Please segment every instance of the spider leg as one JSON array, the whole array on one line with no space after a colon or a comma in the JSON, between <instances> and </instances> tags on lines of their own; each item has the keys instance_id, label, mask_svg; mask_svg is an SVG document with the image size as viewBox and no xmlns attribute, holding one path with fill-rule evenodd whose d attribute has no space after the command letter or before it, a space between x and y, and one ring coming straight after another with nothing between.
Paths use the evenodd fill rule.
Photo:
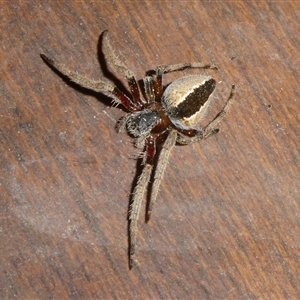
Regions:
<instances>
[{"instance_id":1,"label":"spider leg","mask_svg":"<svg viewBox=\"0 0 300 300\"><path fill-rule=\"evenodd\" d=\"M134 190L133 195L132 202L130 207L129 222L130 222L129 227L130 248L129 255L129 265L130 269L133 267L136 242L137 230L137 224L141 207L141 203L143 199L149 183L151 177L153 166L153 162L156 151L156 145L154 137L150 135L146 140L146 151L144 159L145 161L145 165Z\"/></svg>"},{"instance_id":2,"label":"spider leg","mask_svg":"<svg viewBox=\"0 0 300 300\"><path fill-rule=\"evenodd\" d=\"M145 93L145 94L147 101L148 104L156 102L155 101L156 96L155 89L155 85L154 87L155 82L151 76L147 76L143 78Z\"/></svg>"},{"instance_id":3,"label":"spider leg","mask_svg":"<svg viewBox=\"0 0 300 300\"><path fill-rule=\"evenodd\" d=\"M48 64L57 70L62 74L67 77L72 81L81 86L96 92L100 92L107 96L112 98L116 103L121 104L128 110L132 112L139 110L139 107L134 104L129 98L116 87L107 81L103 80L97 81L92 80L73 71L71 71L62 64L48 57L44 54L41 54L42 59Z\"/></svg>"},{"instance_id":4,"label":"spider leg","mask_svg":"<svg viewBox=\"0 0 300 300\"><path fill-rule=\"evenodd\" d=\"M111 45L109 35L107 30L106 29L103 33L103 50L105 54L108 58L113 68L117 73L121 73L126 79L130 88L130 91L132 95L134 104L140 108L141 109L145 106L141 100L139 88L135 77L134 73L130 70L128 68L119 58L115 53L113 48Z\"/></svg>"},{"instance_id":5,"label":"spider leg","mask_svg":"<svg viewBox=\"0 0 300 300\"><path fill-rule=\"evenodd\" d=\"M235 85L232 85L231 91L229 96L223 108L217 115L205 128L204 132L204 136L208 135L213 131L214 131L217 124L221 122L224 118L230 107L232 103L233 102L229 100L232 100L234 95L235 89Z\"/></svg>"},{"instance_id":6,"label":"spider leg","mask_svg":"<svg viewBox=\"0 0 300 300\"><path fill-rule=\"evenodd\" d=\"M117 133L119 133L126 128L126 124L131 115L129 112L128 114L127 114L119 119L116 124L115 128Z\"/></svg>"},{"instance_id":7,"label":"spider leg","mask_svg":"<svg viewBox=\"0 0 300 300\"><path fill-rule=\"evenodd\" d=\"M183 70L189 68L197 68L208 69L212 69L216 70L219 69L215 66L198 62L190 62L186 63L182 63L170 65L164 65L158 66L156 69L156 73L158 70L163 73L168 73L176 71Z\"/></svg>"},{"instance_id":8,"label":"spider leg","mask_svg":"<svg viewBox=\"0 0 300 300\"><path fill-rule=\"evenodd\" d=\"M198 62L190 62L188 63L184 63L169 65L162 65L158 66L155 70L155 77L154 85L156 97L156 99L160 99L163 93L163 90L162 77L164 73L168 73L186 69L189 68L195 68L210 69L217 70L217 67L209 64L206 64Z\"/></svg>"},{"instance_id":9,"label":"spider leg","mask_svg":"<svg viewBox=\"0 0 300 300\"><path fill-rule=\"evenodd\" d=\"M186 131L184 130L181 132L178 131L177 135L177 139L176 141L177 143L183 145L187 145L196 142L201 141L199 140L207 138L219 132L219 129L215 129L205 135L205 129L200 129L202 130L188 130Z\"/></svg>"},{"instance_id":10,"label":"spider leg","mask_svg":"<svg viewBox=\"0 0 300 300\"><path fill-rule=\"evenodd\" d=\"M231 91L229 96L223 108L217 115L204 129L198 130L189 130L185 132L184 130L181 132L178 131L177 139L177 143L182 144L188 144L199 141L199 140L204 139L216 133L220 130L215 128L217 124L219 124L224 118L226 114L230 108L235 91L235 87L236 86L232 85Z\"/></svg>"},{"instance_id":11,"label":"spider leg","mask_svg":"<svg viewBox=\"0 0 300 300\"><path fill-rule=\"evenodd\" d=\"M152 188L147 218L150 219L150 216L153 209L154 203L156 202L157 196L161 182L162 179L166 168L170 153L174 146L175 146L177 137L177 133L175 130L171 130L167 138L164 143L159 155L159 157L155 172L153 185Z\"/></svg>"}]
</instances>

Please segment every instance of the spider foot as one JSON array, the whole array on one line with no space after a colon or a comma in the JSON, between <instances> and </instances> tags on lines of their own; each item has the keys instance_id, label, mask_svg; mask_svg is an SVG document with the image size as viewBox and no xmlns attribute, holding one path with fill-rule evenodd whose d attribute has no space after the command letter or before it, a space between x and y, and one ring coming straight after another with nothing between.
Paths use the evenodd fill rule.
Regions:
<instances>
[{"instance_id":1,"label":"spider foot","mask_svg":"<svg viewBox=\"0 0 300 300\"><path fill-rule=\"evenodd\" d=\"M130 249L129 258L129 268L130 270L134 268L133 267L137 265L137 262L135 258L135 252L134 247Z\"/></svg>"}]
</instances>

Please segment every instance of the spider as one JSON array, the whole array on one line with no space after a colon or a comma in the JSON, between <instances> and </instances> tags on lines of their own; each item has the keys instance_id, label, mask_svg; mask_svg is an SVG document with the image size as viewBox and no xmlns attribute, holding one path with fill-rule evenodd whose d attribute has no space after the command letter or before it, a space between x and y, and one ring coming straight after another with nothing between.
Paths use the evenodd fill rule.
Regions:
<instances>
[{"instance_id":1,"label":"spider","mask_svg":"<svg viewBox=\"0 0 300 300\"><path fill-rule=\"evenodd\" d=\"M143 149L142 162L143 168L133 192L129 212L129 268L133 268L137 233L137 223L143 198L148 191L150 197L147 212L147 221L149 219L155 203L159 189L167 164L171 150L177 144L184 145L199 141L217 133L216 125L223 119L229 107L234 95L235 85L231 86L231 91L223 108L209 124L201 129L198 125L203 118L213 98L211 97L217 83L211 76L203 75L190 75L179 78L167 86L163 86L162 78L164 74L189 68L210 69L218 69L212 65L195 62L158 66L154 71L148 71L143 79L144 93L142 93L133 72L127 68L123 62L119 59L111 45L108 31L103 31L102 36L102 43L103 51L114 71L123 75L128 83L132 97L127 96L108 80L104 78L96 82L68 69L62 64L48 57L44 54L41 54L42 59L48 64L77 84L83 87L108 96L113 99L113 104L120 104L128 113L118 121L116 128L118 132L125 128L130 135L135 138L135 147ZM147 190L151 180L152 182L150 191Z\"/></svg>"}]
</instances>

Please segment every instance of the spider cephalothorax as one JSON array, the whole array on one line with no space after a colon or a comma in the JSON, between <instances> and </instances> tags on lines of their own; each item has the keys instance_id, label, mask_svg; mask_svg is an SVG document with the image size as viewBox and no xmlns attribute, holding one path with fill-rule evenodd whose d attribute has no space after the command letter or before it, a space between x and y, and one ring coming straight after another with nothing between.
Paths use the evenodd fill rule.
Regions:
<instances>
[{"instance_id":1,"label":"spider cephalothorax","mask_svg":"<svg viewBox=\"0 0 300 300\"><path fill-rule=\"evenodd\" d=\"M42 58L49 64L73 81L81 86L106 95L112 98L117 104L121 104L129 112L118 123L117 129L126 128L129 134L136 138L135 146L144 149L142 174L140 175L132 196L129 215L130 261L130 269L133 265L136 241L137 225L141 204L148 187L153 169L156 163L154 178L152 185L148 213L148 219L152 210L167 163L171 149L177 144L187 144L198 141L218 132L215 127L224 117L227 111L234 92L234 85L223 109L206 127L199 129L199 123L203 117L212 99L212 94L217 83L211 76L197 75L185 76L174 81L165 89L162 83L162 74L190 68L217 69L208 64L196 63L184 63L157 67L154 72L149 72L143 80L145 100L142 96L134 74L117 57L110 43L108 32L103 31L103 51L109 60L111 67L125 77L129 85L131 93L131 98L128 97L109 81L105 79L98 81L91 80L72 71L68 70L65 66L42 54Z\"/></svg>"}]
</instances>

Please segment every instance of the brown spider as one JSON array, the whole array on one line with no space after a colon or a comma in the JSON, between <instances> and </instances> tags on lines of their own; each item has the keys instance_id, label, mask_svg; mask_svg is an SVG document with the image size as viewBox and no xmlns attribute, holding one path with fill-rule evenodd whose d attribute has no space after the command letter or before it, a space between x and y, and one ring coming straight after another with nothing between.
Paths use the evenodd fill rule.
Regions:
<instances>
[{"instance_id":1,"label":"brown spider","mask_svg":"<svg viewBox=\"0 0 300 300\"><path fill-rule=\"evenodd\" d=\"M159 187L167 164L170 153L175 144L189 144L206 138L220 130L214 128L224 117L229 108L230 101L233 97L235 88L233 84L231 90L224 107L212 121L204 128L196 129L196 127L203 118L208 107L213 98L211 96L217 83L211 76L197 75L190 75L177 79L165 88L162 83L162 74L190 68L218 69L208 64L203 64L198 62L159 66L153 72L148 72L143 80L145 100L142 96L136 79L132 71L127 68L115 53L110 43L108 32L103 31L103 51L115 71L122 74L126 79L130 88L132 98L128 97L109 81L103 78L99 81L94 81L67 69L64 65L42 54L43 60L74 82L83 87L106 95L112 98L115 103L122 105L128 112L117 124L118 132L124 127L135 139L135 147L144 149L143 162L144 166L132 196L129 214L129 268L133 267L137 230L137 225L141 204L148 187L154 167L155 171L147 214L149 220L158 193Z\"/></svg>"}]
</instances>

